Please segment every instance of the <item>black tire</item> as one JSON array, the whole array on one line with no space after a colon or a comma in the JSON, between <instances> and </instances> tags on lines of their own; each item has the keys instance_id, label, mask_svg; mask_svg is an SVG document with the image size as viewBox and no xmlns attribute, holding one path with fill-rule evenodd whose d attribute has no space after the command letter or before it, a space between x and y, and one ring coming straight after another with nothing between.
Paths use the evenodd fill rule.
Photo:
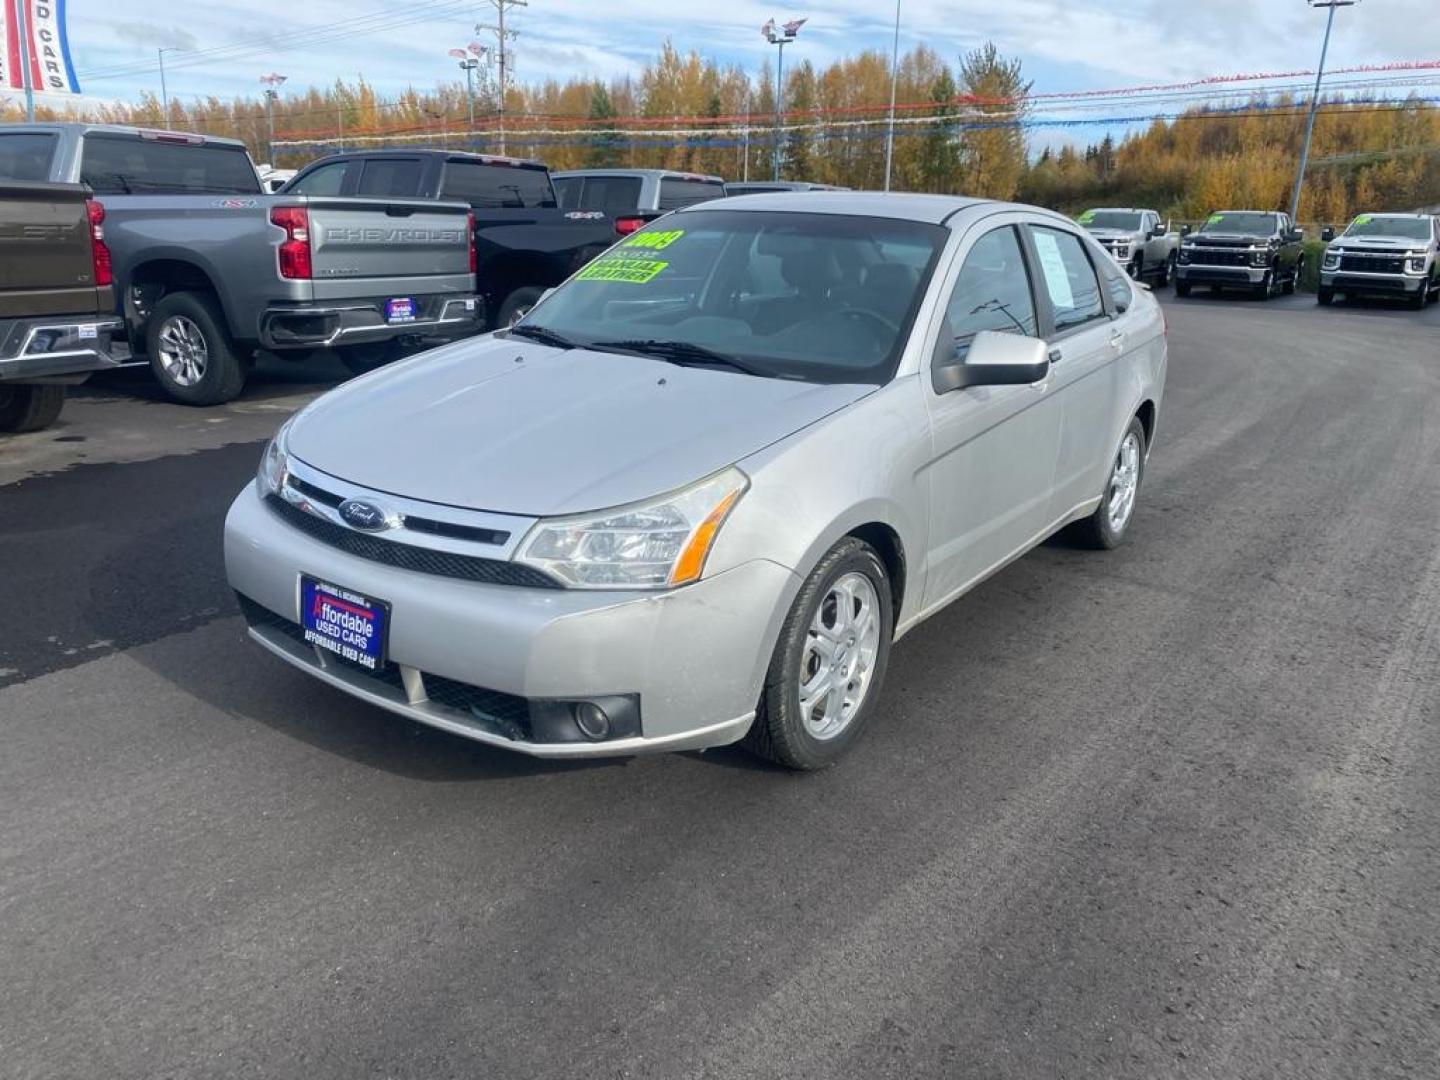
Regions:
<instances>
[{"instance_id":1,"label":"black tire","mask_svg":"<svg viewBox=\"0 0 1440 1080\"><path fill-rule=\"evenodd\" d=\"M1099 506L1091 516L1076 523L1071 530L1073 538L1083 546L1098 550L1111 550L1123 543L1134 520L1134 504L1118 530L1112 524L1108 510L1112 483L1121 452L1127 440L1133 435L1138 442L1138 455L1135 498L1142 491L1146 452L1146 440L1143 426L1136 416L1130 422L1116 451Z\"/></svg>"},{"instance_id":2,"label":"black tire","mask_svg":"<svg viewBox=\"0 0 1440 1080\"><path fill-rule=\"evenodd\" d=\"M1135 255L1127 269L1128 276L1133 280L1138 282L1143 278L1144 270L1144 257L1143 252Z\"/></svg>"},{"instance_id":3,"label":"black tire","mask_svg":"<svg viewBox=\"0 0 1440 1080\"><path fill-rule=\"evenodd\" d=\"M537 287L524 287L513 290L504 300L497 311L495 323L496 328L508 328L526 314L543 295L544 289Z\"/></svg>"},{"instance_id":4,"label":"black tire","mask_svg":"<svg viewBox=\"0 0 1440 1080\"><path fill-rule=\"evenodd\" d=\"M873 548L857 538L847 537L834 546L807 577L782 627L766 678L755 720L744 740L747 750L790 769L809 771L825 768L837 761L860 737L876 707L883 685L894 628L892 593L887 571ZM826 740L811 735L803 722L800 701L800 673L809 653L810 629L820 605L828 599L832 585L851 572L865 575L875 592L880 625L870 684L856 711L842 730Z\"/></svg>"},{"instance_id":5,"label":"black tire","mask_svg":"<svg viewBox=\"0 0 1440 1080\"><path fill-rule=\"evenodd\" d=\"M1295 265L1291 274L1286 281L1282 292L1286 295L1294 295L1297 291L1299 284L1303 277L1304 269L1304 261L1302 257Z\"/></svg>"},{"instance_id":6,"label":"black tire","mask_svg":"<svg viewBox=\"0 0 1440 1080\"><path fill-rule=\"evenodd\" d=\"M1174 276L1177 260L1177 254L1172 252L1162 264L1156 280L1155 288L1164 288L1169 284Z\"/></svg>"},{"instance_id":7,"label":"black tire","mask_svg":"<svg viewBox=\"0 0 1440 1080\"><path fill-rule=\"evenodd\" d=\"M1176 297L1185 298L1190 296L1192 287L1190 284L1177 278L1174 285Z\"/></svg>"},{"instance_id":8,"label":"black tire","mask_svg":"<svg viewBox=\"0 0 1440 1080\"><path fill-rule=\"evenodd\" d=\"M1321 286L1317 294L1317 304L1324 306L1329 306L1333 305L1335 298L1335 293L1333 289Z\"/></svg>"},{"instance_id":9,"label":"black tire","mask_svg":"<svg viewBox=\"0 0 1440 1080\"><path fill-rule=\"evenodd\" d=\"M400 359L404 354L403 346L394 341L362 343L337 349L336 352L343 365L354 375L363 375Z\"/></svg>"},{"instance_id":10,"label":"black tire","mask_svg":"<svg viewBox=\"0 0 1440 1080\"><path fill-rule=\"evenodd\" d=\"M1428 305L1429 301L1428 296L1428 288L1423 285L1412 297L1407 297L1408 305L1411 309L1423 311Z\"/></svg>"},{"instance_id":11,"label":"black tire","mask_svg":"<svg viewBox=\"0 0 1440 1080\"><path fill-rule=\"evenodd\" d=\"M24 385L0 385L0 431L13 433L34 432L48 427L58 419L65 401L66 388L62 385Z\"/></svg>"},{"instance_id":12,"label":"black tire","mask_svg":"<svg viewBox=\"0 0 1440 1080\"><path fill-rule=\"evenodd\" d=\"M151 369L160 385L171 398L185 404L207 407L235 399L244 389L247 372L246 360L230 336L223 313L216 298L209 293L180 291L166 295L157 303L146 324L146 345ZM161 351L161 335L171 328L172 320L176 327L193 328L203 343L205 353L198 377L191 381L183 381L167 370Z\"/></svg>"},{"instance_id":13,"label":"black tire","mask_svg":"<svg viewBox=\"0 0 1440 1080\"><path fill-rule=\"evenodd\" d=\"M1275 297L1278 291L1277 278L1277 270L1273 268L1267 271L1261 283L1252 290L1255 296L1262 300L1269 300Z\"/></svg>"}]
</instances>

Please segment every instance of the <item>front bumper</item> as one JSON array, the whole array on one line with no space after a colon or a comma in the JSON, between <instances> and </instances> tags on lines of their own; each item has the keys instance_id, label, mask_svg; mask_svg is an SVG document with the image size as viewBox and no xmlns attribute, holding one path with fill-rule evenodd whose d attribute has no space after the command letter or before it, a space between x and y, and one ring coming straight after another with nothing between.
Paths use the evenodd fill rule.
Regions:
<instances>
[{"instance_id":1,"label":"front bumper","mask_svg":"<svg viewBox=\"0 0 1440 1080\"><path fill-rule=\"evenodd\" d=\"M112 350L112 337L121 331L122 323L115 318L46 317L0 321L0 382L9 382L60 379L79 381L75 377L120 366L120 360Z\"/></svg>"},{"instance_id":2,"label":"front bumper","mask_svg":"<svg viewBox=\"0 0 1440 1080\"><path fill-rule=\"evenodd\" d=\"M390 340L399 337L417 336L430 340L443 341L478 332L484 325L484 301L473 295L438 294L412 297L416 305L415 318L401 322L386 322L385 306L390 296L339 302L279 305L266 310L260 319L260 344L269 349L330 347Z\"/></svg>"},{"instance_id":3,"label":"front bumper","mask_svg":"<svg viewBox=\"0 0 1440 1080\"><path fill-rule=\"evenodd\" d=\"M596 757L702 748L733 743L748 731L781 620L799 586L799 579L780 565L760 559L672 592L603 592L506 586L428 575L369 561L328 546L284 522L249 484L231 506L225 525L225 558L230 585L243 597L252 638L280 657L347 693L416 721L479 741L541 757ZM347 664L299 639L299 580L302 573L390 603L387 657L394 665L383 678ZM607 741L540 741L496 729L485 694L520 703L590 700L629 694L638 698L641 735ZM470 708L472 697L454 694L454 683L480 694L482 710Z\"/></svg>"},{"instance_id":4,"label":"front bumper","mask_svg":"<svg viewBox=\"0 0 1440 1080\"><path fill-rule=\"evenodd\" d=\"M1192 284L1203 284L1245 286L1260 286L1264 281L1268 267L1256 268L1252 267L1218 266L1199 264L1179 264L1176 269L1176 276L1179 281Z\"/></svg>"},{"instance_id":5,"label":"front bumper","mask_svg":"<svg viewBox=\"0 0 1440 1080\"><path fill-rule=\"evenodd\" d=\"M1413 295L1429 284L1430 277L1417 275L1370 274L1342 270L1326 271L1322 269L1320 279L1321 287L1348 294Z\"/></svg>"}]
</instances>

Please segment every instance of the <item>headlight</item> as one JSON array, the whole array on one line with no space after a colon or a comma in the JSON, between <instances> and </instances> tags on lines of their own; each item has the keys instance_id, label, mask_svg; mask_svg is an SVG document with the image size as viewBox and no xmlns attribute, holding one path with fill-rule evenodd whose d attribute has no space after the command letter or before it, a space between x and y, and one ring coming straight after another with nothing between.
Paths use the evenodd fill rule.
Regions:
<instances>
[{"instance_id":1,"label":"headlight","mask_svg":"<svg viewBox=\"0 0 1440 1080\"><path fill-rule=\"evenodd\" d=\"M737 468L729 468L684 490L652 501L574 518L548 520L538 523L522 546L517 560L548 572L575 588L657 589L684 585L699 578L713 543L726 518L748 486L748 478Z\"/></svg>"},{"instance_id":2,"label":"headlight","mask_svg":"<svg viewBox=\"0 0 1440 1080\"><path fill-rule=\"evenodd\" d=\"M261 495L278 494L284 485L288 474L288 465L287 436L291 421L287 421L272 438L266 447L257 471L256 484Z\"/></svg>"},{"instance_id":3,"label":"headlight","mask_svg":"<svg viewBox=\"0 0 1440 1080\"><path fill-rule=\"evenodd\" d=\"M1324 255L1322 266L1326 269L1338 269L1343 251L1327 251Z\"/></svg>"},{"instance_id":4,"label":"headlight","mask_svg":"<svg viewBox=\"0 0 1440 1080\"><path fill-rule=\"evenodd\" d=\"M1407 262L1407 272L1415 274L1425 273L1426 268L1426 261L1425 257L1410 257Z\"/></svg>"},{"instance_id":5,"label":"headlight","mask_svg":"<svg viewBox=\"0 0 1440 1080\"><path fill-rule=\"evenodd\" d=\"M1113 253L1117 258L1124 259L1129 256L1131 248L1128 243L1116 243L1112 249Z\"/></svg>"},{"instance_id":6,"label":"headlight","mask_svg":"<svg viewBox=\"0 0 1440 1080\"><path fill-rule=\"evenodd\" d=\"M1192 258L1192 250L1188 247L1182 246L1179 250L1178 261L1183 264L1187 264L1191 262Z\"/></svg>"}]
</instances>

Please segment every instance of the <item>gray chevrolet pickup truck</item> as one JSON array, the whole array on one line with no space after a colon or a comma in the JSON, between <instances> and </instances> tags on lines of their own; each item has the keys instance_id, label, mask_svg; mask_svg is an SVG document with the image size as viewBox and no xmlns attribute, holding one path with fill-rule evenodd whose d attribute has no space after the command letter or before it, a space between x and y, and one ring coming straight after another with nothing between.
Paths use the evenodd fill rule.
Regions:
<instances>
[{"instance_id":1,"label":"gray chevrolet pickup truck","mask_svg":"<svg viewBox=\"0 0 1440 1080\"><path fill-rule=\"evenodd\" d=\"M1156 285L1162 287L1169 283L1177 264L1180 235L1167 227L1158 211L1140 208L1094 208L1082 212L1076 219L1135 280L1153 278Z\"/></svg>"},{"instance_id":2,"label":"gray chevrolet pickup truck","mask_svg":"<svg viewBox=\"0 0 1440 1080\"><path fill-rule=\"evenodd\" d=\"M103 230L104 210L85 187L27 180L0 181L0 432L37 431L54 423L63 408L67 387L84 381L92 372L119 366L111 351L111 338L122 326L113 315L114 302Z\"/></svg>"},{"instance_id":3,"label":"gray chevrolet pickup truck","mask_svg":"<svg viewBox=\"0 0 1440 1080\"><path fill-rule=\"evenodd\" d=\"M1347 297L1372 295L1403 298L1416 310L1440 296L1440 217L1423 214L1363 214L1356 217L1348 229L1337 239L1329 227L1321 235L1328 244L1321 265L1318 303L1329 306L1338 293Z\"/></svg>"},{"instance_id":4,"label":"gray chevrolet pickup truck","mask_svg":"<svg viewBox=\"0 0 1440 1080\"><path fill-rule=\"evenodd\" d=\"M170 397L201 406L225 401L239 395L258 349L294 354L334 347L353 369L365 369L398 339L417 344L469 335L479 330L469 206L426 200L265 195L243 143L186 133L73 123L0 125L0 162L6 140L21 139L44 160L47 180L86 184L104 204L118 305L133 350L148 357L151 369Z\"/></svg>"}]
</instances>

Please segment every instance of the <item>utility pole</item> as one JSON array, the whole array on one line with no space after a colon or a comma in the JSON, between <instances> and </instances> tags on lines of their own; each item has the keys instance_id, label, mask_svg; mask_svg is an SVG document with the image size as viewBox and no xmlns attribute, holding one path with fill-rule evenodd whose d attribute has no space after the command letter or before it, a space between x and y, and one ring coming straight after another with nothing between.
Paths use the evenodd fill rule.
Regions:
<instances>
[{"instance_id":1,"label":"utility pole","mask_svg":"<svg viewBox=\"0 0 1440 1080\"><path fill-rule=\"evenodd\" d=\"M1319 104L1325 65L1337 7L1354 6L1359 0L1306 0L1312 8L1328 8L1326 27L1316 79L1314 93L1310 104L1302 147L1299 166L1290 207L1290 215L1293 226L1298 227L1298 217L1313 134Z\"/></svg>"},{"instance_id":2,"label":"utility pole","mask_svg":"<svg viewBox=\"0 0 1440 1080\"><path fill-rule=\"evenodd\" d=\"M745 122L743 132L743 151L742 182L748 182L749 175L750 130L752 103L750 83L747 75L747 86L745 104Z\"/></svg>"},{"instance_id":3,"label":"utility pole","mask_svg":"<svg viewBox=\"0 0 1440 1080\"><path fill-rule=\"evenodd\" d=\"M168 95L164 62L164 52L169 51L180 51L172 47L160 47L156 49L159 66L159 73L162 96L163 123L167 130L171 128L171 122L168 104Z\"/></svg>"},{"instance_id":4,"label":"utility pole","mask_svg":"<svg viewBox=\"0 0 1440 1080\"><path fill-rule=\"evenodd\" d=\"M495 33L498 44L497 56L499 85L498 90L498 139L499 151L502 155L506 153L505 119L507 79L507 73L511 65L507 40L515 38L516 32L506 30L506 12L513 7L528 7L528 0L488 0L497 11L497 25L475 24L476 33L488 31Z\"/></svg>"},{"instance_id":5,"label":"utility pole","mask_svg":"<svg viewBox=\"0 0 1440 1080\"><path fill-rule=\"evenodd\" d=\"M278 97L278 87L287 80L287 76L271 72L261 77L259 81L266 87L264 91L267 103L267 116L268 128L267 149L268 163L272 168L276 166L274 147L274 104Z\"/></svg>"},{"instance_id":6,"label":"utility pole","mask_svg":"<svg viewBox=\"0 0 1440 1080\"><path fill-rule=\"evenodd\" d=\"M778 29L772 17L762 28L762 34L769 43L777 47L777 70L775 103L773 151L773 179L779 181L781 171L781 139L780 130L783 101L783 47L795 40L801 27L809 20L805 18L795 19L783 24Z\"/></svg>"},{"instance_id":7,"label":"utility pole","mask_svg":"<svg viewBox=\"0 0 1440 1080\"><path fill-rule=\"evenodd\" d=\"M891 186L896 104L898 80L898 53L901 12L901 0L896 0L896 6L892 52L892 72L885 152L884 192L890 192Z\"/></svg>"},{"instance_id":8,"label":"utility pole","mask_svg":"<svg viewBox=\"0 0 1440 1080\"><path fill-rule=\"evenodd\" d=\"M19 44L19 61L25 98L27 121L33 123L35 119L34 87L32 81L32 75L30 59L30 26L28 15L27 0L14 0L15 22Z\"/></svg>"}]
</instances>

